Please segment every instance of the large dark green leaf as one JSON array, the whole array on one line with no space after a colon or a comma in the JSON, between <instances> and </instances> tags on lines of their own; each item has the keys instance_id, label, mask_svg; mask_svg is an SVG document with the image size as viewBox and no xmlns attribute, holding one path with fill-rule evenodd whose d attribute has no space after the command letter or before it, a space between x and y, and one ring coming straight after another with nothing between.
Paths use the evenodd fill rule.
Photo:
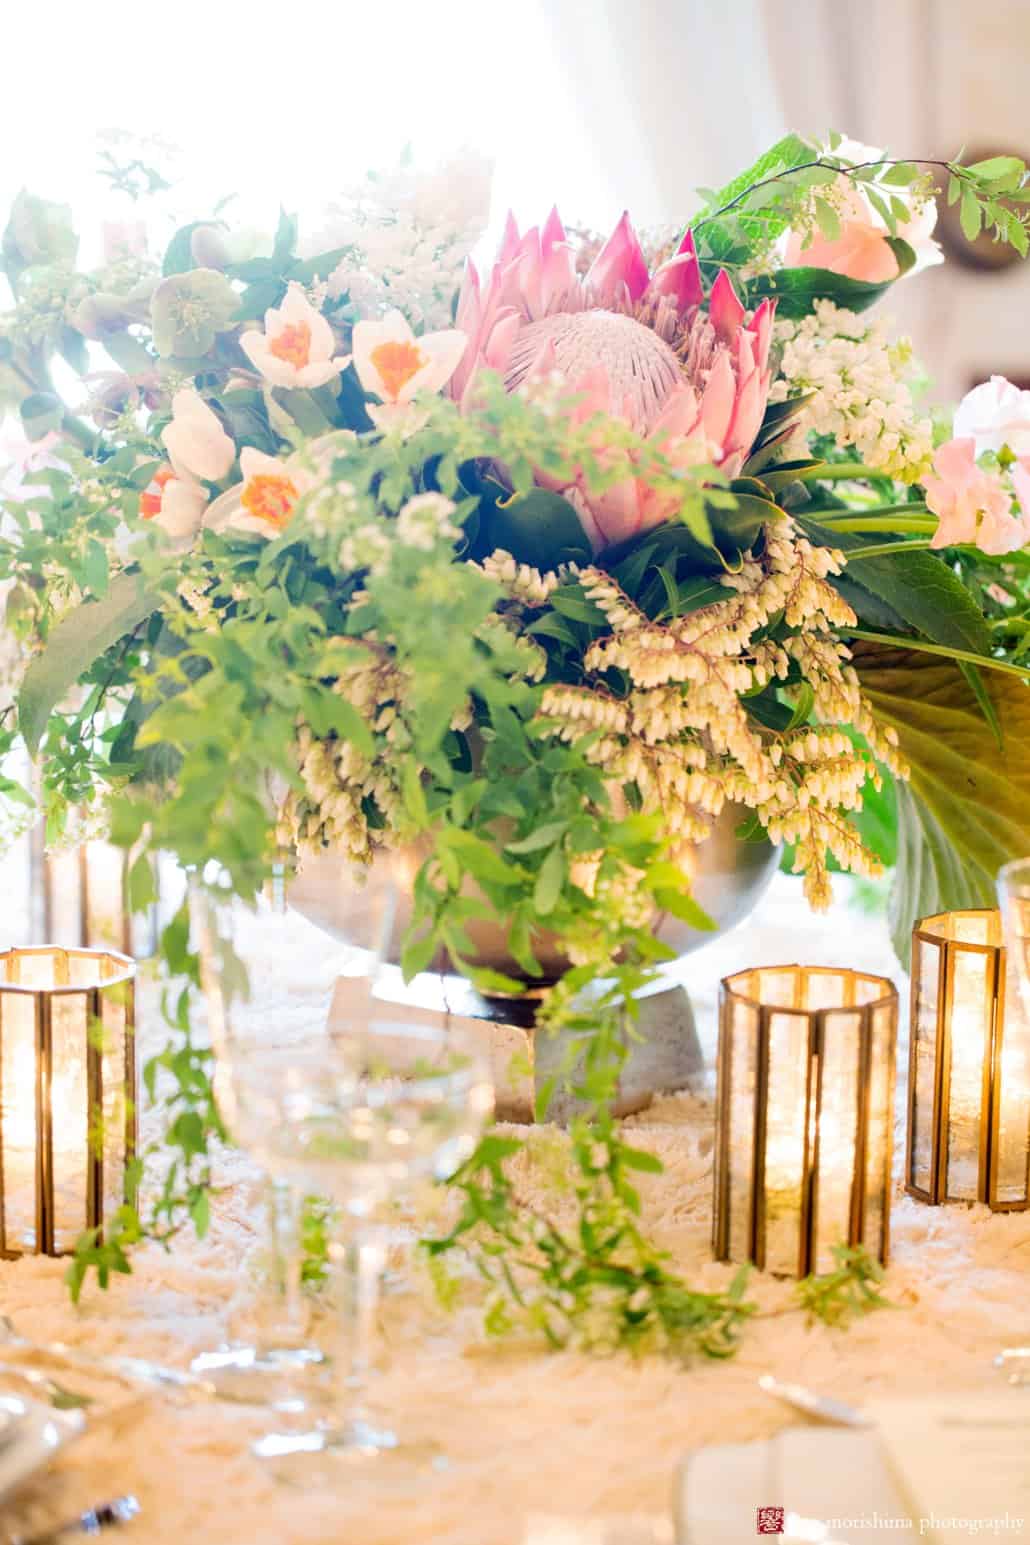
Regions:
<instances>
[{"instance_id":1,"label":"large dark green leaf","mask_svg":"<svg viewBox=\"0 0 1030 1545\"><path fill-rule=\"evenodd\" d=\"M939 910L994 905L994 881L1001 864L1030 851L1030 687L1013 676L990 670L982 672L1004 739L1000 750L974 691L954 665L925 654L861 644L854 657L864 690L880 720L897 730L901 750L911 766L911 781L897 786L898 852L891 906L892 936L899 958L907 962L912 924L919 918Z\"/></svg>"},{"instance_id":2,"label":"large dark green leaf","mask_svg":"<svg viewBox=\"0 0 1030 1545\"><path fill-rule=\"evenodd\" d=\"M882 626L885 605L933 643L983 654L990 653L991 635L979 607L968 590L941 558L921 548L908 552L849 559L845 573L849 581L872 598L868 620L875 626ZM870 544L869 538L833 531L801 518L800 524L816 543L839 547L846 553ZM854 605L857 599L852 591L847 597ZM864 614L861 605L855 605L861 620Z\"/></svg>"},{"instance_id":3,"label":"large dark green leaf","mask_svg":"<svg viewBox=\"0 0 1030 1545\"><path fill-rule=\"evenodd\" d=\"M818 300L828 299L838 306L856 312L862 312L874 304L915 261L914 250L902 240L887 238L899 261L899 273L893 279L878 283L856 280L829 270L809 266L781 269L748 281L749 300L771 297L778 301L778 317L796 319L810 314Z\"/></svg>"},{"instance_id":4,"label":"large dark green leaf","mask_svg":"<svg viewBox=\"0 0 1030 1545\"><path fill-rule=\"evenodd\" d=\"M26 672L18 700L19 729L31 754L35 755L45 732L49 715L79 678L110 647L131 632L159 607L160 598L146 589L139 575L121 574L113 580L104 599L81 606L53 630L42 653L32 662Z\"/></svg>"},{"instance_id":5,"label":"large dark green leaf","mask_svg":"<svg viewBox=\"0 0 1030 1545\"><path fill-rule=\"evenodd\" d=\"M592 557L590 542L572 505L559 494L536 488L530 493L492 504L484 501L481 507L481 524L478 545L485 553L500 547L511 553L515 559L545 570L553 569L558 563L571 561L586 562Z\"/></svg>"}]
</instances>

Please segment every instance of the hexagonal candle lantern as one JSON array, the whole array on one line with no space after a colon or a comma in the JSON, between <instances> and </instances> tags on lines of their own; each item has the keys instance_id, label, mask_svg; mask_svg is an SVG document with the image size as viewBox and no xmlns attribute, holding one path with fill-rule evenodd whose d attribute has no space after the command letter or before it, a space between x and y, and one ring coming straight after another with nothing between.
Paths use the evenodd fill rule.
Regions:
<instances>
[{"instance_id":1,"label":"hexagonal candle lantern","mask_svg":"<svg viewBox=\"0 0 1030 1545\"><path fill-rule=\"evenodd\" d=\"M933 915L920 921L913 930L908 1129L904 1189L929 1205L952 1201L984 1202L997 1212L1030 1208L1030 1018L1021 1007L1018 986L1006 994L1009 973L1000 912L990 909L973 909Z\"/></svg>"},{"instance_id":2,"label":"hexagonal candle lantern","mask_svg":"<svg viewBox=\"0 0 1030 1545\"><path fill-rule=\"evenodd\" d=\"M833 1267L833 1246L862 1244L883 1262L888 1251L893 1119L894 1068L898 1010L898 992L889 980L854 970L793 966L746 969L721 983L713 1229L715 1258L751 1263L778 1274L801 1276Z\"/></svg>"},{"instance_id":3,"label":"hexagonal candle lantern","mask_svg":"<svg viewBox=\"0 0 1030 1545\"><path fill-rule=\"evenodd\" d=\"M57 1255L69 1252L82 1230L99 1225L124 1200L126 1169L136 1147L134 1011L135 963L116 951L40 947L0 951L0 1252L5 1258L30 1253Z\"/></svg>"}]
</instances>

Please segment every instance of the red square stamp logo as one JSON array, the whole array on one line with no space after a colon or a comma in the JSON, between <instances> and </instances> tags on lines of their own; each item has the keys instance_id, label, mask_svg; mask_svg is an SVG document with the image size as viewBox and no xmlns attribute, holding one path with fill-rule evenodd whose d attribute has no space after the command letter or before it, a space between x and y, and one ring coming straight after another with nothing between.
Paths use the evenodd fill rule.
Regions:
<instances>
[{"instance_id":1,"label":"red square stamp logo","mask_svg":"<svg viewBox=\"0 0 1030 1545\"><path fill-rule=\"evenodd\" d=\"M757 1508L757 1523L756 1534L761 1535L780 1536L784 1533L785 1511L783 1507L771 1506Z\"/></svg>"}]
</instances>

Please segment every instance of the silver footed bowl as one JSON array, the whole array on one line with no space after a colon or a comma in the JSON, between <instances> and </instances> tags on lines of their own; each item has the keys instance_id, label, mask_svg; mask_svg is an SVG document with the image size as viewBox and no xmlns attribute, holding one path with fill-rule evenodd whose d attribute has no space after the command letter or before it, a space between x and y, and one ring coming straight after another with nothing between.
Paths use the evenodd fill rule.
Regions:
<instances>
[{"instance_id":1,"label":"silver footed bowl","mask_svg":"<svg viewBox=\"0 0 1030 1545\"><path fill-rule=\"evenodd\" d=\"M655 934L680 956L688 955L741 923L757 905L778 867L781 851L767 840L742 841L736 831L749 814L743 807L727 804L715 822L710 836L693 851L692 895L716 925L715 931L697 931L669 913L655 913ZM349 937L343 920L350 902L341 898L341 873L345 866L337 855L328 852L307 858L300 872L291 882L287 901L304 917L333 936L349 943L362 943ZM392 942L398 951L411 916L414 880L428 850L424 845L410 845L377 857L369 872L370 901L375 886L393 882L401 900ZM500 924L479 920L466 925L476 949L474 963L520 979L524 975L507 950L507 930ZM556 979L569 965L557 935L543 931L535 937L534 946L544 977L533 981L538 987ZM436 972L452 969L445 954L428 968Z\"/></svg>"}]
</instances>

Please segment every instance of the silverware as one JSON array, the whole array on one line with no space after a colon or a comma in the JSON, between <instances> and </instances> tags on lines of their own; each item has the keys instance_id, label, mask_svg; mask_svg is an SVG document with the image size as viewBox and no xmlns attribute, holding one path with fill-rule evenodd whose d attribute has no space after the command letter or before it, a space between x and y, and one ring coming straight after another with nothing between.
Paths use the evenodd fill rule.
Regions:
<instances>
[{"instance_id":1,"label":"silverware","mask_svg":"<svg viewBox=\"0 0 1030 1545\"><path fill-rule=\"evenodd\" d=\"M15 1535L10 1545L52 1545L75 1534L96 1535L107 1529L129 1522L140 1513L140 1504L134 1495L128 1495L99 1504L51 1530L28 1537Z\"/></svg>"},{"instance_id":2,"label":"silverware","mask_svg":"<svg viewBox=\"0 0 1030 1545\"><path fill-rule=\"evenodd\" d=\"M105 1356L88 1353L59 1341L38 1343L19 1335L9 1317L0 1314L0 1346L10 1346L88 1373L105 1374L132 1385L162 1386L210 1396L215 1390L209 1382L188 1372L182 1371L139 1357L118 1355ZM9 1369L13 1374L21 1370L18 1364L0 1364L0 1373Z\"/></svg>"},{"instance_id":3,"label":"silverware","mask_svg":"<svg viewBox=\"0 0 1030 1545\"><path fill-rule=\"evenodd\" d=\"M871 1421L856 1407L832 1397L821 1396L801 1385L781 1381L767 1374L759 1378L758 1383L763 1392L785 1403L814 1420L832 1425L864 1428L872 1425Z\"/></svg>"}]
</instances>

